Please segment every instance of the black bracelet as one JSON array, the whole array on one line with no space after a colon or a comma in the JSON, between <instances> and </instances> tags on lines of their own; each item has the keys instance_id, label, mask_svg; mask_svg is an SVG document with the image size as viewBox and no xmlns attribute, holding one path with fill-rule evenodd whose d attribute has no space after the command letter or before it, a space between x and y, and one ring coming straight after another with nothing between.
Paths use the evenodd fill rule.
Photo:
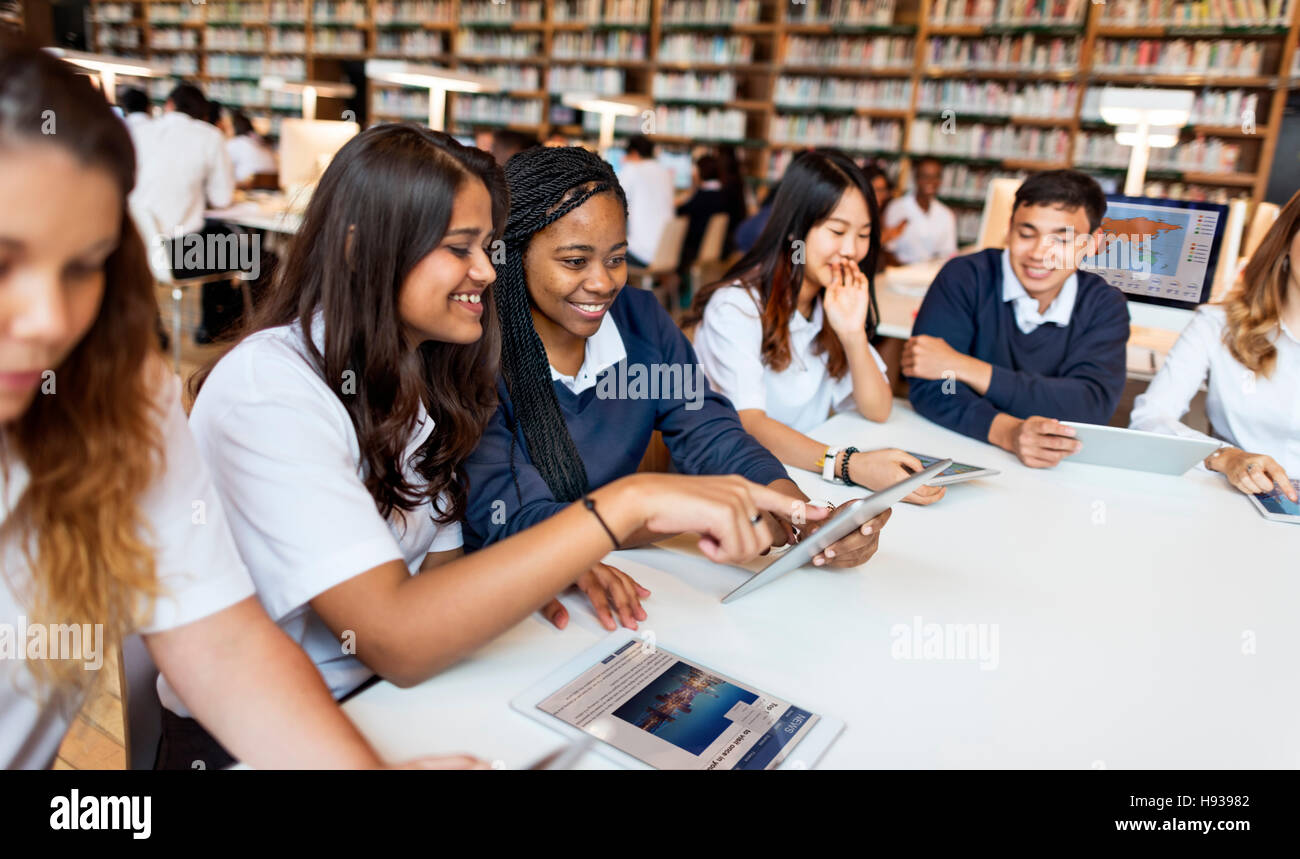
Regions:
<instances>
[{"instance_id":1,"label":"black bracelet","mask_svg":"<svg viewBox=\"0 0 1300 859\"><path fill-rule=\"evenodd\" d=\"M840 473L841 479L846 485L853 486L857 486L850 477L849 472L849 466L851 455L859 451L857 448L851 446L844 449L844 458L841 464Z\"/></svg>"},{"instance_id":2,"label":"black bracelet","mask_svg":"<svg viewBox=\"0 0 1300 859\"><path fill-rule=\"evenodd\" d=\"M609 536L614 546L615 550L621 550L621 546L618 540L603 518L596 509L594 500L585 494L582 499L583 504L597 519Z\"/></svg>"}]
</instances>

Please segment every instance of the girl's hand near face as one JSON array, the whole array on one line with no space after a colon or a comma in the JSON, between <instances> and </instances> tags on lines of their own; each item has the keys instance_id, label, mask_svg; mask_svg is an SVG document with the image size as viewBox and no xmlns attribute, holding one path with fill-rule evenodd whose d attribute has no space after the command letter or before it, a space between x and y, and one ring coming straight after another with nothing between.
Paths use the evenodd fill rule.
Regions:
<instances>
[{"instance_id":1,"label":"girl's hand near face","mask_svg":"<svg viewBox=\"0 0 1300 859\"><path fill-rule=\"evenodd\" d=\"M850 262L831 263L832 281L826 286L823 302L826 321L843 342L854 343L866 339L865 328L870 306L868 279L856 263Z\"/></svg>"}]
</instances>

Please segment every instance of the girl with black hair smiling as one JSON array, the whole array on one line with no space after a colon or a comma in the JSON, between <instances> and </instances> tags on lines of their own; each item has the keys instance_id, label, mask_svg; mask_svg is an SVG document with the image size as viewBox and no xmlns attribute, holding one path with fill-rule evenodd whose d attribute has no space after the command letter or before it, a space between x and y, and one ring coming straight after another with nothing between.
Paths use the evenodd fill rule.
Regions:
<instances>
[{"instance_id":1,"label":"girl with black hair smiling","mask_svg":"<svg viewBox=\"0 0 1300 859\"><path fill-rule=\"evenodd\" d=\"M689 474L736 474L804 500L778 461L745 431L727 399L708 389L689 342L650 292L626 287L627 200L608 163L582 148L536 148L514 156L505 168L512 200L495 291L503 341L500 404L464 470L471 494L466 509L466 544L471 547L500 540L560 513L591 488L605 486L637 471L654 431L660 431L679 471ZM650 594L624 572L597 563L577 581L606 629L616 628L610 605L629 629L647 617L639 602ZM817 562L851 566L863 563L874 553L886 514L827 550ZM780 546L796 535L783 516L769 522ZM542 611L559 628L567 624L567 611L554 599ZM676 529L650 528L633 539L644 543Z\"/></svg>"},{"instance_id":2,"label":"girl with black hair smiling","mask_svg":"<svg viewBox=\"0 0 1300 859\"><path fill-rule=\"evenodd\" d=\"M698 324L693 343L710 381L733 402L746 429L785 464L822 473L825 478L878 490L893 484L923 467L916 458L898 449L863 451L830 448L806 435L835 412L855 406L869 421L886 421L893 401L884 363L868 341L878 322L874 285L881 221L874 191L860 168L847 156L833 149L800 153L784 174L770 217L755 246L729 270L722 280L700 291L684 324ZM919 504L933 503L944 495L943 487L920 487L904 500Z\"/></svg>"},{"instance_id":3,"label":"girl with black hair smiling","mask_svg":"<svg viewBox=\"0 0 1300 859\"><path fill-rule=\"evenodd\" d=\"M488 253L505 219L507 196L501 172L487 154L413 123L369 127L339 149L321 179L270 294L243 339L201 376L190 422L231 516L232 533L270 614L306 650L338 697L377 674L401 686L422 681L518 622L643 527L702 533L701 549L712 559L754 557L772 542L759 510L789 510L796 499L740 479L639 475L587 494L539 526L480 553L460 559L460 518L471 513L464 484L453 479L494 411L499 339L491 290L495 275ZM193 733L193 725L169 717L173 737ZM183 709L164 688L164 704L183 717Z\"/></svg>"}]
</instances>

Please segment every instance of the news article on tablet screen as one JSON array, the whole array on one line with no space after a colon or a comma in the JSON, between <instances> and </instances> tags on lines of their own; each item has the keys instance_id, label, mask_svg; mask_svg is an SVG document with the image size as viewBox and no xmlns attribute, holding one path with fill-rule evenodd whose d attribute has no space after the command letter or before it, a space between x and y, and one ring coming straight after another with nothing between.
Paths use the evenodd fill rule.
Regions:
<instances>
[{"instance_id":1,"label":"news article on tablet screen","mask_svg":"<svg viewBox=\"0 0 1300 859\"><path fill-rule=\"evenodd\" d=\"M818 721L820 717L791 703L757 691L661 648L632 639L537 705L539 709L595 736L657 769L742 770L772 769L780 764Z\"/></svg>"}]
</instances>

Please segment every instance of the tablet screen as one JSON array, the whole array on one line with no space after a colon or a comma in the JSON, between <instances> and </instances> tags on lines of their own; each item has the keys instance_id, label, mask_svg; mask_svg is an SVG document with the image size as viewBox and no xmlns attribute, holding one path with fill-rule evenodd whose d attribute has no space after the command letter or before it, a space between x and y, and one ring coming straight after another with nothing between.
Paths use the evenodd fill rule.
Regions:
<instances>
[{"instance_id":1,"label":"tablet screen","mask_svg":"<svg viewBox=\"0 0 1300 859\"><path fill-rule=\"evenodd\" d=\"M738 770L772 769L784 760L819 720L818 716L787 701L768 695L641 640L631 639L536 706L540 709L659 769Z\"/></svg>"},{"instance_id":2,"label":"tablet screen","mask_svg":"<svg viewBox=\"0 0 1300 859\"><path fill-rule=\"evenodd\" d=\"M1254 496L1269 513L1283 515L1295 516L1300 517L1300 504L1293 502L1283 494L1281 488L1275 485L1274 489L1267 493L1258 493ZM1300 492L1300 480L1292 480L1292 485Z\"/></svg>"},{"instance_id":3,"label":"tablet screen","mask_svg":"<svg viewBox=\"0 0 1300 859\"><path fill-rule=\"evenodd\" d=\"M953 462L953 464L936 476L943 477L976 472L984 470L982 467ZM921 462L923 470L940 461L939 458L927 456L912 452L907 452Z\"/></svg>"}]
</instances>

